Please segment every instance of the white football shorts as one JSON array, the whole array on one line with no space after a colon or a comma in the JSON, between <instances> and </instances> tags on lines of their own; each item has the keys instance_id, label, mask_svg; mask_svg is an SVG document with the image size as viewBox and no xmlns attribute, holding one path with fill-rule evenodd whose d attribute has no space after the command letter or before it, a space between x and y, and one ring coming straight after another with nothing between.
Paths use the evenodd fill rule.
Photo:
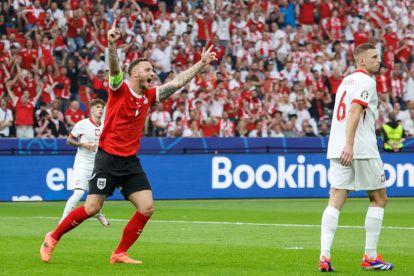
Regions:
<instances>
[{"instance_id":1,"label":"white football shorts","mask_svg":"<svg viewBox=\"0 0 414 276\"><path fill-rule=\"evenodd\" d=\"M72 179L74 186L73 184L74 189L80 189L85 191L89 191L89 181L91 178L93 171L93 163L91 164L92 163L75 162L73 170Z\"/></svg>"},{"instance_id":2,"label":"white football shorts","mask_svg":"<svg viewBox=\"0 0 414 276\"><path fill-rule=\"evenodd\" d=\"M373 158L369 159L354 159L349 167L342 166L339 159L330 159L330 172L331 187L333 188L347 190L352 190L356 191L361 190L367 191L372 190L378 190L386 187L385 178L385 174L382 161L380 158Z\"/></svg>"}]
</instances>

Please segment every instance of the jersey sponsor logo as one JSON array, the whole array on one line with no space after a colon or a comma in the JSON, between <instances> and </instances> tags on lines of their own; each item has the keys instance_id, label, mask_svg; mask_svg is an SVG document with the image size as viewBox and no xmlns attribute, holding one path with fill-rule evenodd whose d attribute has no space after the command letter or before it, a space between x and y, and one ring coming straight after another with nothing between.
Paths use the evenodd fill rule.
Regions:
<instances>
[{"instance_id":1,"label":"jersey sponsor logo","mask_svg":"<svg viewBox=\"0 0 414 276\"><path fill-rule=\"evenodd\" d=\"M366 100L368 99L368 96L369 94L367 90L364 90L362 91L360 97L361 95L361 99Z\"/></svg>"},{"instance_id":2,"label":"jersey sponsor logo","mask_svg":"<svg viewBox=\"0 0 414 276\"><path fill-rule=\"evenodd\" d=\"M97 181L97 187L101 190L103 190L106 186L106 178L98 178Z\"/></svg>"},{"instance_id":3,"label":"jersey sponsor logo","mask_svg":"<svg viewBox=\"0 0 414 276\"><path fill-rule=\"evenodd\" d=\"M138 108L135 113L135 117L137 117L139 113L139 112Z\"/></svg>"}]
</instances>

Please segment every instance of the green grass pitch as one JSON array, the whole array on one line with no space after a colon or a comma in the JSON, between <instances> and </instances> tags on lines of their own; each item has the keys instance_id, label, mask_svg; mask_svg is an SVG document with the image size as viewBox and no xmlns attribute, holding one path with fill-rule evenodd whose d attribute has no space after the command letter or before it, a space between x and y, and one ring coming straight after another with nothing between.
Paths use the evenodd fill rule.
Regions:
<instances>
[{"instance_id":1,"label":"green grass pitch","mask_svg":"<svg viewBox=\"0 0 414 276\"><path fill-rule=\"evenodd\" d=\"M128 252L131 257L143 260L144 264L139 266L121 264L109 265L109 256L117 245L124 225L134 212L132 205L124 201L120 202L108 201L104 207L104 212L111 222L111 227L103 228L96 219L90 219L71 232L64 236L56 248L50 263L46 264L42 263L39 256L39 249L45 233L55 227L63 210L64 202L0 203L0 275L127 275L143 275L317 275L320 235L319 224L327 199L266 199L264 200L236 200L156 201L156 212L138 241ZM384 223L379 245L379 252L383 254L385 260L395 263L395 270L391 272L378 272L396 275L414 275L414 200L410 198L391 198L386 209ZM338 228L332 250L333 265L338 275L366 275L374 272L361 271L360 264L364 248L365 232L363 226L368 202L366 198L348 200L340 216L340 226L355 226Z\"/></svg>"}]
</instances>

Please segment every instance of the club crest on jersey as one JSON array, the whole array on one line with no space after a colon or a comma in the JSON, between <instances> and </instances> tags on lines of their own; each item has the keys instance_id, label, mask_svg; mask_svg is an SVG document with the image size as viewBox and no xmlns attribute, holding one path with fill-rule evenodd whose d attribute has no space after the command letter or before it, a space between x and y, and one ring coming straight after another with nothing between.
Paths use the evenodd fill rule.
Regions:
<instances>
[{"instance_id":1,"label":"club crest on jersey","mask_svg":"<svg viewBox=\"0 0 414 276\"><path fill-rule=\"evenodd\" d=\"M97 187L101 190L103 190L105 188L106 184L106 178L98 178L97 181Z\"/></svg>"},{"instance_id":2,"label":"club crest on jersey","mask_svg":"<svg viewBox=\"0 0 414 276\"><path fill-rule=\"evenodd\" d=\"M361 93L361 95L360 95L363 100L367 100L368 98L369 93L368 92L367 90L363 90Z\"/></svg>"},{"instance_id":3,"label":"club crest on jersey","mask_svg":"<svg viewBox=\"0 0 414 276\"><path fill-rule=\"evenodd\" d=\"M145 104L148 104L148 100L146 96L144 95L143 96L143 101L144 99L143 103Z\"/></svg>"},{"instance_id":4,"label":"club crest on jersey","mask_svg":"<svg viewBox=\"0 0 414 276\"><path fill-rule=\"evenodd\" d=\"M95 134L96 136L100 136L101 134L101 129L95 129Z\"/></svg>"}]
</instances>

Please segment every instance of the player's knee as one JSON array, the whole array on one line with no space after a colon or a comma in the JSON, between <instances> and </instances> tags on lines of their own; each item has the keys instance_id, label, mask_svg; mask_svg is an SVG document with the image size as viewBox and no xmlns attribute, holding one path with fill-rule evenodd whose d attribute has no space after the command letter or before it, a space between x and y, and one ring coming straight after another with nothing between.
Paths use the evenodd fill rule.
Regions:
<instances>
[{"instance_id":1,"label":"player's knee","mask_svg":"<svg viewBox=\"0 0 414 276\"><path fill-rule=\"evenodd\" d=\"M386 206L388 202L388 198L386 194L384 195L379 196L375 197L372 197L371 199L371 203L375 205L376 207L380 207L385 208L385 206Z\"/></svg>"},{"instance_id":2,"label":"player's knee","mask_svg":"<svg viewBox=\"0 0 414 276\"><path fill-rule=\"evenodd\" d=\"M140 207L139 212L145 216L149 217L153 214L155 210L153 205L149 205L147 206L143 206L143 208L141 208Z\"/></svg>"},{"instance_id":3,"label":"player's knee","mask_svg":"<svg viewBox=\"0 0 414 276\"><path fill-rule=\"evenodd\" d=\"M93 216L97 214L100 210L101 209L101 205L98 203L88 203L90 204L85 204L85 209L88 215Z\"/></svg>"},{"instance_id":4,"label":"player's knee","mask_svg":"<svg viewBox=\"0 0 414 276\"><path fill-rule=\"evenodd\" d=\"M388 199L387 195L382 196L377 202L377 205L380 207L384 208L387 204L388 203Z\"/></svg>"}]
</instances>

